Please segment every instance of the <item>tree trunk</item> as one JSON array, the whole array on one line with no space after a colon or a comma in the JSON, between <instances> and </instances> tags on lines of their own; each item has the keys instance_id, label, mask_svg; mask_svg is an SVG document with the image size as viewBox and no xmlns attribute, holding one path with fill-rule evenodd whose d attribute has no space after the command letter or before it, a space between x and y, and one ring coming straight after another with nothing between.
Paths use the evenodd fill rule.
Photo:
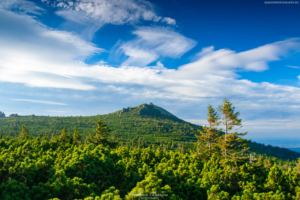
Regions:
<instances>
[{"instance_id":1,"label":"tree trunk","mask_svg":"<svg viewBox=\"0 0 300 200\"><path fill-rule=\"evenodd\" d=\"M225 115L225 152L224 156L225 154L225 159L227 159L227 154L226 143L227 129L227 119Z\"/></svg>"}]
</instances>

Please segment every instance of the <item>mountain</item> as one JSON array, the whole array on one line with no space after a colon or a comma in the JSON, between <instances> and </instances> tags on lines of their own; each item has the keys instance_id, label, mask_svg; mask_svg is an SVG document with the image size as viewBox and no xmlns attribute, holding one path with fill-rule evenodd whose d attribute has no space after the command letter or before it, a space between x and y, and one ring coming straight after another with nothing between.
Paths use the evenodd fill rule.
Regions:
<instances>
[{"instance_id":1,"label":"mountain","mask_svg":"<svg viewBox=\"0 0 300 200\"><path fill-rule=\"evenodd\" d=\"M108 124L112 131L111 134L113 138L115 138L124 143L128 143L129 141L133 144L137 144L139 142L146 146L152 143L167 143L172 146L172 143L185 142L187 146L194 146L190 143L196 142L195 133L202 127L183 121L164 109L150 103L151 104L144 104L134 107L128 107L109 114L101 115L103 122ZM21 130L22 123L26 125L32 136L35 136L48 134L49 136L54 135L59 135L65 125L69 134L73 133L75 125L84 137L93 132L96 127L95 121L97 120L97 116L56 117L40 116L31 115L29 116L13 116L1 119L0 122L0 133L6 135L17 136Z\"/></svg>"},{"instance_id":2,"label":"mountain","mask_svg":"<svg viewBox=\"0 0 300 200\"><path fill-rule=\"evenodd\" d=\"M171 120L175 122L186 123L185 121L178 118L166 110L151 103L149 104L143 104L138 107L139 108L139 115L144 116L158 118L163 119L167 119Z\"/></svg>"},{"instance_id":3,"label":"mountain","mask_svg":"<svg viewBox=\"0 0 300 200\"><path fill-rule=\"evenodd\" d=\"M170 149L174 149L183 144L187 150L194 147L194 143L197 141L195 136L202 127L185 121L178 118L166 110L151 103L148 104L144 104L134 107L128 107L109 114L101 115L103 122L108 124L108 125L112 131L111 134L113 139L120 141L120 143L124 145L145 147L153 145L160 146L165 146ZM17 136L21 130L22 123L26 125L30 133L30 135L35 136L48 134L48 136L58 136L65 125L69 134L72 134L75 126L77 127L81 134L85 137L89 134L92 134L96 127L95 121L97 120L97 116L54 117L29 115L31 116L16 116L12 116L0 119L0 133L3 135ZM268 156L274 156L281 159L286 159L295 160L300 157L300 153L283 148L251 142L249 145L251 151L260 154L264 154Z\"/></svg>"}]
</instances>

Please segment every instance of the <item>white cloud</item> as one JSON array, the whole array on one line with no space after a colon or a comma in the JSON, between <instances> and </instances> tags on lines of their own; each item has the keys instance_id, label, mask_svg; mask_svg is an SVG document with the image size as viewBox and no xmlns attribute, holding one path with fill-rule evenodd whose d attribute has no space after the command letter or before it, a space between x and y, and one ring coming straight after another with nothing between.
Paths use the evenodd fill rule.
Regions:
<instances>
[{"instance_id":1,"label":"white cloud","mask_svg":"<svg viewBox=\"0 0 300 200\"><path fill-rule=\"evenodd\" d=\"M73 78L68 77L66 76L62 76L56 75L52 73L51 72L47 73L36 72L36 70L32 70L28 68L24 70L21 69L16 66L14 67L10 67L10 69L0 68L1 75L0 76L0 82L22 83L30 87L54 88L61 88L79 90L90 90L95 89L95 87L87 84L85 84ZM51 69L49 68L40 68L40 70L51 71ZM19 66L23 67L25 66L23 65L19 65ZM17 64L15 61L13 64ZM59 73L58 71L54 73ZM62 69L65 70L67 69Z\"/></svg>"},{"instance_id":2,"label":"white cloud","mask_svg":"<svg viewBox=\"0 0 300 200\"><path fill-rule=\"evenodd\" d=\"M174 25L176 24L176 21L173 19L168 17L164 17L162 20L162 22L166 22L167 24Z\"/></svg>"},{"instance_id":3,"label":"white cloud","mask_svg":"<svg viewBox=\"0 0 300 200\"><path fill-rule=\"evenodd\" d=\"M193 60L197 60L205 56L213 53L214 51L214 47L212 46L208 47L203 48L199 53L197 53L193 58Z\"/></svg>"},{"instance_id":4,"label":"white cloud","mask_svg":"<svg viewBox=\"0 0 300 200\"><path fill-rule=\"evenodd\" d=\"M130 57L121 64L123 65L144 66L158 59L160 56L165 57L178 58L191 49L196 45L196 42L180 34L168 29L161 27L141 27L132 33L137 35L137 39L125 43L120 46L117 52L122 51L126 55Z\"/></svg>"},{"instance_id":5,"label":"white cloud","mask_svg":"<svg viewBox=\"0 0 300 200\"><path fill-rule=\"evenodd\" d=\"M293 66L287 65L287 67L298 69L300 69L300 67L296 66Z\"/></svg>"},{"instance_id":6,"label":"white cloud","mask_svg":"<svg viewBox=\"0 0 300 200\"><path fill-rule=\"evenodd\" d=\"M56 11L56 13L57 15L62 17L66 19L67 20L75 22L79 24L82 24L83 25L87 23L91 23L89 22L92 21L90 18L84 15L83 15L79 12L78 12L71 10L58 10L60 11ZM103 25L103 23L100 24Z\"/></svg>"},{"instance_id":7,"label":"white cloud","mask_svg":"<svg viewBox=\"0 0 300 200\"><path fill-rule=\"evenodd\" d=\"M57 1L43 1L49 4L58 9L56 12L57 15L62 17L69 21L71 21L85 26L89 30L85 30L85 32L89 32L90 37L100 28L105 24L122 25L128 23L137 23L141 21L147 21L160 22L165 23L171 25L175 25L176 21L174 19L167 17L163 17L157 16L154 10L154 6L149 2L145 0L78 0L71 3L67 0L61 0Z\"/></svg>"},{"instance_id":8,"label":"white cloud","mask_svg":"<svg viewBox=\"0 0 300 200\"><path fill-rule=\"evenodd\" d=\"M23 0L3 0L1 1L0 2L0 9L10 10L11 9L17 9L19 13L27 14L28 13L38 15L42 14L40 13L46 11L40 7L36 6L34 2Z\"/></svg>"},{"instance_id":9,"label":"white cloud","mask_svg":"<svg viewBox=\"0 0 300 200\"><path fill-rule=\"evenodd\" d=\"M66 105L68 104L55 102L49 101L39 100L25 99L11 99L9 100L18 101L23 101L35 103L44 104L60 105Z\"/></svg>"},{"instance_id":10,"label":"white cloud","mask_svg":"<svg viewBox=\"0 0 300 200\"><path fill-rule=\"evenodd\" d=\"M0 81L23 83L33 87L48 87L89 90L97 88L89 83L84 83L84 80L114 84L140 85L156 92L156 96L164 96L193 99L208 97L219 97L233 95L241 95L258 98L277 98L283 100L285 95L289 95L292 100L297 102L299 88L265 83L255 83L248 80L237 80L236 70L250 70L257 71L266 70L268 62L280 59L281 56L287 55L289 51L299 49L299 39L291 39L266 45L247 51L238 53L225 49L214 51L212 47L205 49L199 54L200 58L196 61L180 67L176 70L165 69L160 62L160 67L156 67L125 66L118 68L103 64L90 66L78 61L103 51L92 44L81 39L75 35L67 32L50 30L30 17L23 16L6 11L0 11L0 18L4 18L8 21L1 20L0 24L3 29L0 34ZM177 58L194 46L196 42L168 29L142 27L134 32L139 38L121 45L120 49L124 50L126 54L132 56L127 60L128 64L135 62L145 65L156 60L160 56Z\"/></svg>"},{"instance_id":11,"label":"white cloud","mask_svg":"<svg viewBox=\"0 0 300 200\"><path fill-rule=\"evenodd\" d=\"M145 20L153 20L157 17L153 10L152 4L146 1L122 0L82 0L76 1L71 5L66 1L57 1L54 3L56 7L63 9L58 12L59 15L64 16L69 15L69 10L74 12L79 13L85 17L89 18L91 20L97 20L101 21L105 23L115 24L117 25L126 23L131 22L136 22L140 20L140 19ZM67 19L72 20L71 17Z\"/></svg>"},{"instance_id":12,"label":"white cloud","mask_svg":"<svg viewBox=\"0 0 300 200\"><path fill-rule=\"evenodd\" d=\"M250 50L242 52L237 53L231 50L225 49L221 49L216 51L212 51L213 47L203 49L198 55L203 55L197 61L181 66L177 71L169 72L168 73L169 76L175 76L182 79L195 80L199 80L200 77L211 76L232 77L234 78L239 76L236 74L237 70L252 71L260 72L268 69L268 62L273 61L279 60L281 57L286 56L292 51L299 51L300 45L299 38L294 38L283 41L273 43L269 44Z\"/></svg>"},{"instance_id":13,"label":"white cloud","mask_svg":"<svg viewBox=\"0 0 300 200\"><path fill-rule=\"evenodd\" d=\"M155 51L149 51L141 49L136 49L129 46L124 45L123 47L122 45L122 50L123 50L125 55L130 57L127 60L121 64L123 65L127 65L142 66L142 67L158 59L159 57L160 56L156 54Z\"/></svg>"},{"instance_id":14,"label":"white cloud","mask_svg":"<svg viewBox=\"0 0 300 200\"><path fill-rule=\"evenodd\" d=\"M160 63L155 67L125 66L117 68L105 64L90 66L78 61L104 50L96 47L92 44L81 39L75 35L67 32L50 30L30 17L23 16L5 11L0 11L0 18L7 18L6 22L0 21L3 30L0 34L0 80L6 82L23 83L33 87L45 87L64 88L82 90L91 90L97 88L90 81L112 84L139 85L148 89L141 94L150 94L154 96L181 99L197 100L198 98L211 97L216 98L237 95L275 101L298 102L299 88L265 83L255 83L248 80L237 80L236 70L249 70L258 71L265 70L268 62L280 59L280 56L287 55L289 51L299 49L299 39L291 39L266 45L247 51L238 53L225 49L214 51L212 47L204 50L199 54L200 58L196 61L180 67L176 70L167 69ZM135 62L144 65L154 61L160 56L177 58L194 46L196 42L167 29L142 27L134 32L139 38L121 45L120 49L124 49L125 54L129 55L128 64ZM290 100L285 99L286 95L290 96ZM83 81L89 79L89 84ZM276 101L271 99L276 97Z\"/></svg>"},{"instance_id":15,"label":"white cloud","mask_svg":"<svg viewBox=\"0 0 300 200\"><path fill-rule=\"evenodd\" d=\"M83 83L77 79L71 78L70 72L75 68L82 67L81 60L100 52L103 50L94 46L93 44L85 41L73 34L61 31L56 31L49 29L32 18L25 15L19 15L8 11L0 10L0 19L7 19L5 20L0 20L1 31L0 34L0 81L19 83L23 83L35 87L46 87L63 88L87 90L93 89L94 87Z\"/></svg>"},{"instance_id":16,"label":"white cloud","mask_svg":"<svg viewBox=\"0 0 300 200\"><path fill-rule=\"evenodd\" d=\"M207 125L207 120L203 119L183 119L186 121L194 124L201 125Z\"/></svg>"}]
</instances>

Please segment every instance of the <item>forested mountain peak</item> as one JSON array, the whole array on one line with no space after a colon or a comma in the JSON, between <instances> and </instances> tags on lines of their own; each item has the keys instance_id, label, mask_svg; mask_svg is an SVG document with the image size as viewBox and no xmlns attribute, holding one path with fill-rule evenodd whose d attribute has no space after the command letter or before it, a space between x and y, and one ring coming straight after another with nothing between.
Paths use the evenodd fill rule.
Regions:
<instances>
[{"instance_id":1,"label":"forested mountain peak","mask_svg":"<svg viewBox=\"0 0 300 200\"><path fill-rule=\"evenodd\" d=\"M144 103L135 107L128 107L118 111L117 112L118 115L121 115L125 113L142 116L148 117L152 118L165 119L171 120L175 122L188 123L178 118L177 117L166 110L150 102L149 104Z\"/></svg>"}]
</instances>

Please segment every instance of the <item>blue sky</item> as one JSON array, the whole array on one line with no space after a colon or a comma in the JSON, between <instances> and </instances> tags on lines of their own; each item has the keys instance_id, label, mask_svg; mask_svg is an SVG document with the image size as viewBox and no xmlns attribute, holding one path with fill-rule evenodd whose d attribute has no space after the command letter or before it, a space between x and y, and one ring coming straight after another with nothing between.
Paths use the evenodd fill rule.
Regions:
<instances>
[{"instance_id":1,"label":"blue sky","mask_svg":"<svg viewBox=\"0 0 300 200\"><path fill-rule=\"evenodd\" d=\"M180 1L176 0L153 1L139 0L78 0L74 1L56 0L27 1L23 0L1 0L0 6L0 110L7 114L65 116L106 114L127 107L151 102L168 110L180 118L200 125L206 124L207 104L217 107L225 96L233 103L243 119L243 127L240 131L249 131L247 137L259 142L287 147L300 146L299 134L300 130L300 84L300 6L299 2L271 3L267 1L253 0Z\"/></svg>"}]
</instances>

